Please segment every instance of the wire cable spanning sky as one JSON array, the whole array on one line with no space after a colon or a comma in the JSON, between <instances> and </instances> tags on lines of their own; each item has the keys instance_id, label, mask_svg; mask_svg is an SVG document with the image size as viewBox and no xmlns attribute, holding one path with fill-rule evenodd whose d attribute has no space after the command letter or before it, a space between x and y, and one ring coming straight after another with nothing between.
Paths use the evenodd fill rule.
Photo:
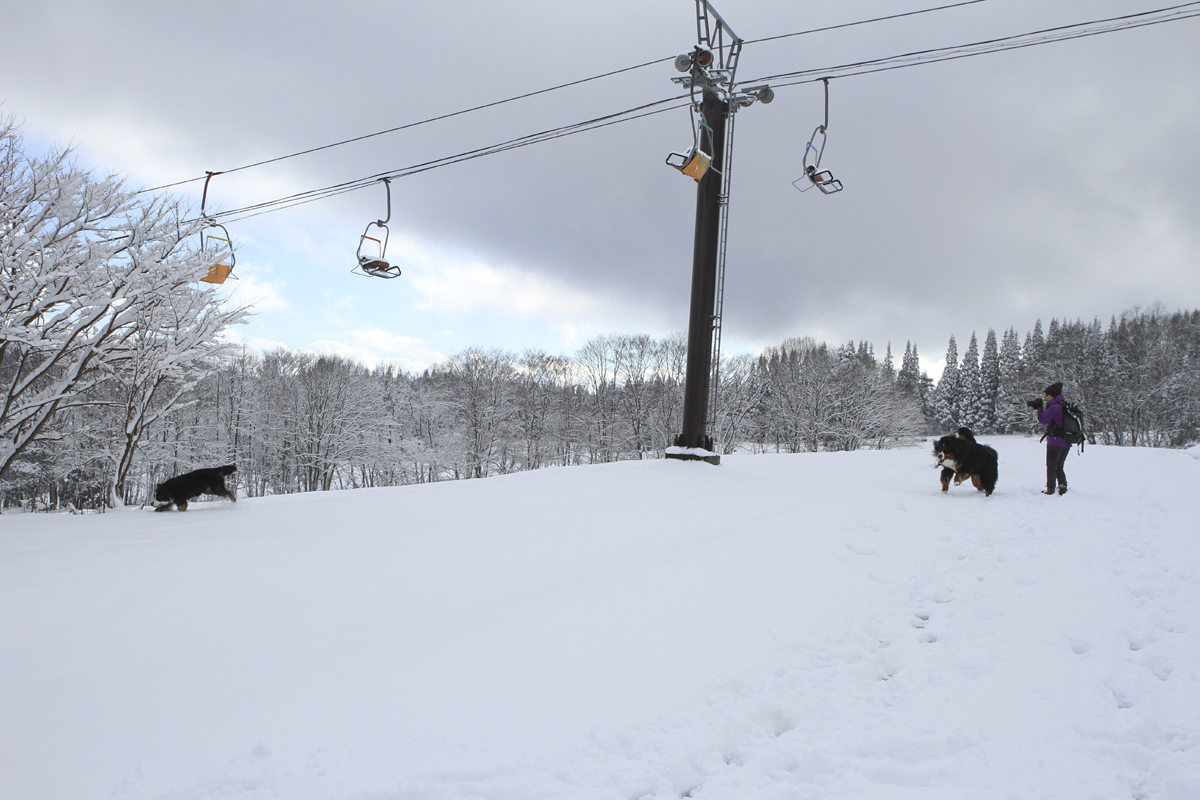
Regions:
<instances>
[{"instance_id":1,"label":"wire cable spanning sky","mask_svg":"<svg viewBox=\"0 0 1200 800\"><path fill-rule=\"evenodd\" d=\"M676 56L669 56L525 93L453 112L307 149L212 173L216 175L230 174L371 139L377 137L472 113L626 73L671 61ZM868 19L747 41L743 44L750 44L772 41L893 20L977 4L989 0L966 0L957 3ZM139 193L152 192L205 180L206 176L199 176L140 190Z\"/></svg>"},{"instance_id":2,"label":"wire cable spanning sky","mask_svg":"<svg viewBox=\"0 0 1200 800\"><path fill-rule=\"evenodd\" d=\"M1015 35L837 65L773 74L738 82L742 85L769 83L776 89L826 79L851 77L1061 42L1193 18L1200 15L1200 2L1190 2L1166 8L1048 28ZM233 222L366 188L385 178L396 179L604 127L621 124L684 107L688 104L666 105L685 98L674 96L595 118L514 138L500 143L337 184L247 206L208 214L208 218ZM330 144L213 173L213 177L257 167L509 103L669 61L674 57L659 59L551 87ZM746 41L745 44L761 43L950 9L987 1L970 1ZM160 190L204 179L200 177L155 187Z\"/></svg>"},{"instance_id":3,"label":"wire cable spanning sky","mask_svg":"<svg viewBox=\"0 0 1200 800\"><path fill-rule=\"evenodd\" d=\"M676 96L589 120L520 137L501 143L457 154L348 182L297 194L251 206L210 214L209 219L223 218L234 221L308 203L365 188L385 179L396 179L498 153L637 119L655 114L686 107L688 102L661 108L656 107L675 101L684 100L683 96Z\"/></svg>"},{"instance_id":4,"label":"wire cable spanning sky","mask_svg":"<svg viewBox=\"0 0 1200 800\"><path fill-rule=\"evenodd\" d=\"M772 82L775 88L810 82L823 78L849 77L1013 50L1117 32L1153 25L1179 21L1200 16L1200 2L1191 2L1166 8L1106 19L1095 20L966 44L913 52L853 63L763 76L743 83ZM786 79L808 77L821 76L806 80L790 82Z\"/></svg>"}]
</instances>

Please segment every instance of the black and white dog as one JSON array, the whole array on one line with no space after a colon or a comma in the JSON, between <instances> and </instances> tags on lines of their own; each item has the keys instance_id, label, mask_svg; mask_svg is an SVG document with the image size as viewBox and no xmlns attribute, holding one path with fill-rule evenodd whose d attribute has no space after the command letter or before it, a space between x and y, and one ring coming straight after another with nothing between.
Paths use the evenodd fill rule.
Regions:
<instances>
[{"instance_id":1,"label":"black and white dog","mask_svg":"<svg viewBox=\"0 0 1200 800\"><path fill-rule=\"evenodd\" d=\"M236 492L231 492L225 485L225 477L237 473L236 465L232 464L220 467L200 469L171 478L157 486L153 503L156 511L167 511L174 507L181 511L187 511L189 501L206 494L224 497L236 503Z\"/></svg>"}]
</instances>

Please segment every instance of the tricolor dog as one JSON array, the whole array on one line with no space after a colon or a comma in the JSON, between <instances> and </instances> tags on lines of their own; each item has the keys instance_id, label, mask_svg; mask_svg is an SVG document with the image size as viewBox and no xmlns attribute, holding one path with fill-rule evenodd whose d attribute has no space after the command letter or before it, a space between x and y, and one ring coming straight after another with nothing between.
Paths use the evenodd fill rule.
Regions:
<instances>
[{"instance_id":1,"label":"tricolor dog","mask_svg":"<svg viewBox=\"0 0 1200 800\"><path fill-rule=\"evenodd\" d=\"M950 479L952 476L956 485L970 478L974 487L989 496L994 490L998 477L998 454L992 447L976 443L969 429L960 429L959 435L948 435L937 440L934 445L934 453L942 470L941 476L942 492L948 492Z\"/></svg>"},{"instance_id":2,"label":"tricolor dog","mask_svg":"<svg viewBox=\"0 0 1200 800\"><path fill-rule=\"evenodd\" d=\"M229 490L225 484L225 477L236 473L237 466L232 464L220 467L200 469L173 477L157 486L153 503L156 511L167 511L174 507L181 511L186 511L190 501L205 494L224 497L236 503L236 493Z\"/></svg>"}]
</instances>

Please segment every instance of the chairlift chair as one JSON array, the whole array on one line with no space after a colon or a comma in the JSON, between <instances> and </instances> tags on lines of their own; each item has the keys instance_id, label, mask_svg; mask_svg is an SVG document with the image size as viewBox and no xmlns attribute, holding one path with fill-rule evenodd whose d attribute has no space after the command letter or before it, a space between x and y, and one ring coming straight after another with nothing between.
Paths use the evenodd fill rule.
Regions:
<instances>
[{"instance_id":1,"label":"chairlift chair","mask_svg":"<svg viewBox=\"0 0 1200 800\"><path fill-rule=\"evenodd\" d=\"M685 154L673 152L667 157L665 163L698 182L704 177L711 165L712 157L697 147Z\"/></svg>"},{"instance_id":2,"label":"chairlift chair","mask_svg":"<svg viewBox=\"0 0 1200 800\"><path fill-rule=\"evenodd\" d=\"M700 147L700 126L708 127L701 116L698 124L693 124L694 141L693 146L686 154L673 152L666 158L665 163L698 182L700 182L711 166L712 156ZM691 108L691 113L694 119L697 111L694 103Z\"/></svg>"},{"instance_id":3,"label":"chairlift chair","mask_svg":"<svg viewBox=\"0 0 1200 800\"><path fill-rule=\"evenodd\" d=\"M791 183L802 193L815 186L824 194L832 194L843 190L842 183L833 177L831 171L819 169L827 138L829 98L829 78L823 79L825 94L825 121L816 127L805 148L803 159L804 175ZM810 163L810 154L815 154L815 159ZM817 146L818 137L820 142Z\"/></svg>"},{"instance_id":4,"label":"chairlift chair","mask_svg":"<svg viewBox=\"0 0 1200 800\"><path fill-rule=\"evenodd\" d=\"M216 246L219 252L214 263L209 264L207 272L200 280L208 283L220 285L230 278L237 280L237 276L232 274L236 261L236 256L230 236L224 226L210 220L207 228L201 231L201 252L206 250L208 241L217 241L225 244ZM218 236L216 232L223 234Z\"/></svg>"},{"instance_id":5,"label":"chairlift chair","mask_svg":"<svg viewBox=\"0 0 1200 800\"><path fill-rule=\"evenodd\" d=\"M236 255L230 235L225 227L208 216L206 212L206 204L208 187L212 177L218 173L209 171L205 180L200 216L207 226L200 231L200 249L203 254L208 249L208 241L214 240L225 244L215 246L218 254L213 262L209 264L206 274L199 279L203 282L220 285L230 278L237 280L237 276L232 274L236 261Z\"/></svg>"},{"instance_id":6,"label":"chairlift chair","mask_svg":"<svg viewBox=\"0 0 1200 800\"><path fill-rule=\"evenodd\" d=\"M389 237L389 231L387 224L390 220L391 211L390 178L381 179L387 190L387 218L369 223L361 236L356 255L357 264L352 273L387 279L398 278L401 274L401 268L386 261L386 249Z\"/></svg>"},{"instance_id":7,"label":"chairlift chair","mask_svg":"<svg viewBox=\"0 0 1200 800\"><path fill-rule=\"evenodd\" d=\"M819 170L814 166L806 166L804 177L793 181L793 185L802 192L807 190L815 185L823 194L833 194L843 189L841 182L833 177L829 170ZM799 182L807 180L810 184L805 186L795 186Z\"/></svg>"}]
</instances>

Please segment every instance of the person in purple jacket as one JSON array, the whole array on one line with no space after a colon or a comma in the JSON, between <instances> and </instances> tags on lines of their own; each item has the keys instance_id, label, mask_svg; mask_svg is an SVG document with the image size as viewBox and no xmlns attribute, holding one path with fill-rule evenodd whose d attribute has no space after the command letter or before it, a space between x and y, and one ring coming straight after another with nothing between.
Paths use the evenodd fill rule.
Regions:
<instances>
[{"instance_id":1,"label":"person in purple jacket","mask_svg":"<svg viewBox=\"0 0 1200 800\"><path fill-rule=\"evenodd\" d=\"M1064 495L1067 491L1067 481L1064 469L1065 460L1070 451L1071 446L1062 436L1064 424L1063 413L1064 398L1062 382L1055 382L1044 390L1045 400L1040 399L1029 401L1029 405L1037 411L1039 423L1047 427L1046 441L1047 445L1047 484L1043 493L1047 495Z\"/></svg>"}]
</instances>

